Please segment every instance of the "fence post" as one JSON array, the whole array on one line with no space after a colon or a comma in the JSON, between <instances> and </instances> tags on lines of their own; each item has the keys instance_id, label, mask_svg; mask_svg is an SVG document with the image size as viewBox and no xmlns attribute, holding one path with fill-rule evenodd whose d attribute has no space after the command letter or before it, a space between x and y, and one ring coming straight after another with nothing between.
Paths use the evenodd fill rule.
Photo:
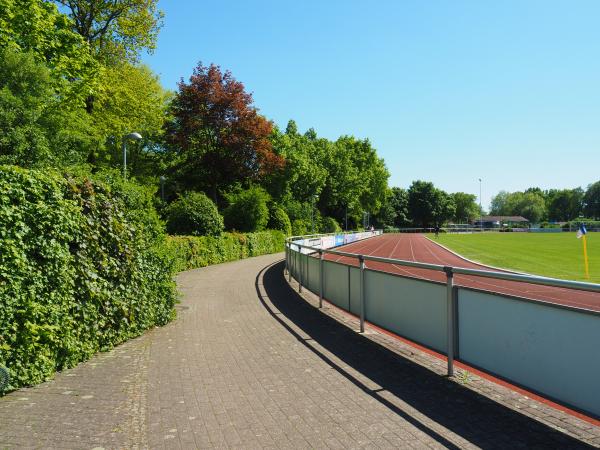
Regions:
<instances>
[{"instance_id":1,"label":"fence post","mask_svg":"<svg viewBox=\"0 0 600 450\"><path fill-rule=\"evenodd\" d=\"M447 296L447 375L450 377L454 375L454 332L455 328L454 311L454 297L453 274L452 267L446 266L443 268L447 278L446 286Z\"/></svg>"},{"instance_id":2,"label":"fence post","mask_svg":"<svg viewBox=\"0 0 600 450\"><path fill-rule=\"evenodd\" d=\"M299 293L302 293L302 284L304 280L304 270L302 260L302 249L303 248L299 247L299 256L300 260L299 262L300 270L300 274L299 279L300 277L299 284Z\"/></svg>"},{"instance_id":3,"label":"fence post","mask_svg":"<svg viewBox=\"0 0 600 450\"><path fill-rule=\"evenodd\" d=\"M292 274L292 257L294 257L294 253L290 243L289 250L289 256L290 266L288 270L288 282L291 282Z\"/></svg>"},{"instance_id":4,"label":"fence post","mask_svg":"<svg viewBox=\"0 0 600 450\"><path fill-rule=\"evenodd\" d=\"M347 266L347 270L348 278L347 276L348 286L348 312L352 311L351 310L351 266L349 265Z\"/></svg>"},{"instance_id":5,"label":"fence post","mask_svg":"<svg viewBox=\"0 0 600 450\"><path fill-rule=\"evenodd\" d=\"M289 273L289 251L287 241L285 244L284 242L285 256L285 273Z\"/></svg>"},{"instance_id":6,"label":"fence post","mask_svg":"<svg viewBox=\"0 0 600 450\"><path fill-rule=\"evenodd\" d=\"M365 305L366 301L365 294L365 275L364 277L365 266L364 255L360 255L358 256L360 267L360 332L364 334L365 310Z\"/></svg>"},{"instance_id":7,"label":"fence post","mask_svg":"<svg viewBox=\"0 0 600 450\"><path fill-rule=\"evenodd\" d=\"M320 270L319 280L320 284L319 289L319 308L322 308L323 299L324 287L323 272L324 274L324 264L323 259L324 255L322 249L320 249L319 252L319 272Z\"/></svg>"}]
</instances>

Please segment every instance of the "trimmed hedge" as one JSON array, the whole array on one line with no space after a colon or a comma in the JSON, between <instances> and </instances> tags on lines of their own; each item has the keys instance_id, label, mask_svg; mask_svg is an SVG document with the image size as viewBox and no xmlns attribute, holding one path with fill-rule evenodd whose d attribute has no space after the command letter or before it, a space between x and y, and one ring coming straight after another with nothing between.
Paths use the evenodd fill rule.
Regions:
<instances>
[{"instance_id":1,"label":"trimmed hedge","mask_svg":"<svg viewBox=\"0 0 600 450\"><path fill-rule=\"evenodd\" d=\"M173 318L176 296L172 264L165 249L165 236L160 222L152 206L152 193L109 174L91 178L67 176L6 166L0 166L0 364L9 368L11 383L5 390L41 382L52 376L55 371L70 367L88 358L98 351L108 349L156 325L163 325Z\"/></svg>"},{"instance_id":2,"label":"trimmed hedge","mask_svg":"<svg viewBox=\"0 0 600 450\"><path fill-rule=\"evenodd\" d=\"M240 259L284 251L285 234L277 229L259 232L243 234L237 233L223 233L220 237L204 236L199 237L189 236L168 236L167 241L168 253L173 262L176 271L182 271Z\"/></svg>"},{"instance_id":3,"label":"trimmed hedge","mask_svg":"<svg viewBox=\"0 0 600 450\"><path fill-rule=\"evenodd\" d=\"M224 228L223 219L213 201L208 198L204 193L198 192L186 192L173 202L166 209L167 225L167 229L170 234L199 236L206 235L217 236L221 234Z\"/></svg>"}]
</instances>

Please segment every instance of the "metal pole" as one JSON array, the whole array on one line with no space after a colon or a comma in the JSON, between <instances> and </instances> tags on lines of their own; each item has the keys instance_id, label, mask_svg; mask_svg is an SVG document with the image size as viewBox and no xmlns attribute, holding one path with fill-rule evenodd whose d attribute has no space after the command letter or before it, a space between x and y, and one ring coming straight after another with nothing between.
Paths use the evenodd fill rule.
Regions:
<instances>
[{"instance_id":1,"label":"metal pole","mask_svg":"<svg viewBox=\"0 0 600 450\"><path fill-rule=\"evenodd\" d=\"M447 266L443 268L447 278L446 287L447 285L447 375L450 377L454 375L454 367L453 369L454 361L454 331L455 327L454 314L454 303L453 276L452 267Z\"/></svg>"},{"instance_id":2,"label":"metal pole","mask_svg":"<svg viewBox=\"0 0 600 450\"><path fill-rule=\"evenodd\" d=\"M363 255L359 255L360 273L360 332L364 334L365 312L365 305L366 301L365 294L365 275L364 277L365 269L365 263Z\"/></svg>"},{"instance_id":3,"label":"metal pole","mask_svg":"<svg viewBox=\"0 0 600 450\"><path fill-rule=\"evenodd\" d=\"M304 279L303 274L304 276L304 271L302 261L302 253L301 248L299 248L300 266L300 272L299 289L299 293L302 293L302 286Z\"/></svg>"},{"instance_id":4,"label":"metal pole","mask_svg":"<svg viewBox=\"0 0 600 450\"><path fill-rule=\"evenodd\" d=\"M324 287L323 273L324 271L324 264L323 259L324 255L322 250L319 250L320 270L320 274L319 278L320 282L319 292L320 290L319 299L319 308L322 308L323 299Z\"/></svg>"},{"instance_id":5,"label":"metal pole","mask_svg":"<svg viewBox=\"0 0 600 450\"><path fill-rule=\"evenodd\" d=\"M348 278L347 276L348 286L348 312L352 311L351 310L351 266L349 265L347 266L347 270Z\"/></svg>"},{"instance_id":6,"label":"metal pole","mask_svg":"<svg viewBox=\"0 0 600 450\"><path fill-rule=\"evenodd\" d=\"M122 143L123 163L123 178L125 179L127 178L126 169L127 162L126 157L126 147L125 138L123 138Z\"/></svg>"},{"instance_id":7,"label":"metal pole","mask_svg":"<svg viewBox=\"0 0 600 450\"><path fill-rule=\"evenodd\" d=\"M345 231L349 230L348 229L348 222L347 209L348 209L346 204L345 215Z\"/></svg>"},{"instance_id":8,"label":"metal pole","mask_svg":"<svg viewBox=\"0 0 600 450\"><path fill-rule=\"evenodd\" d=\"M292 258L294 255L294 253L291 247L291 245L290 243L289 250L290 254L289 259L290 257L290 267L288 271L288 282L291 282L292 274L292 262L293 264Z\"/></svg>"},{"instance_id":9,"label":"metal pole","mask_svg":"<svg viewBox=\"0 0 600 450\"><path fill-rule=\"evenodd\" d=\"M480 190L479 202L480 210L480 228L482 232L483 230L482 211L482 195L481 182L482 182L481 178L479 178Z\"/></svg>"}]
</instances>

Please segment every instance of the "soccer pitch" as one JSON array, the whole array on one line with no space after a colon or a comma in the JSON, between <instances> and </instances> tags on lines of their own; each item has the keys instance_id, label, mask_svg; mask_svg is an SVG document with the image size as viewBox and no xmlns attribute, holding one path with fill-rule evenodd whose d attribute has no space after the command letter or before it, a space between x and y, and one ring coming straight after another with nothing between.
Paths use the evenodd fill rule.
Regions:
<instances>
[{"instance_id":1,"label":"soccer pitch","mask_svg":"<svg viewBox=\"0 0 600 450\"><path fill-rule=\"evenodd\" d=\"M587 245L590 279L586 279L584 273L583 244L581 239L577 239L575 233L568 232L558 233L522 233L518 232L508 233L491 232L489 233L459 234L449 234L441 233L437 239L432 235L428 236L434 241L471 260L500 268L512 269L517 271L544 276L564 279L600 283L600 233L587 233Z\"/></svg>"}]
</instances>

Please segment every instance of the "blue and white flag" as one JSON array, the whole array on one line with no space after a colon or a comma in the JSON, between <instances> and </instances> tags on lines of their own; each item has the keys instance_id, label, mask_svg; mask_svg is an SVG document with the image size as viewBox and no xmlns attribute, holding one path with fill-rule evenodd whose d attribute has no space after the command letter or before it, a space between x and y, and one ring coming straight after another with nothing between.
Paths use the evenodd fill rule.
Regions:
<instances>
[{"instance_id":1,"label":"blue and white flag","mask_svg":"<svg viewBox=\"0 0 600 450\"><path fill-rule=\"evenodd\" d=\"M578 239L585 235L587 232L584 224L580 224L580 226L576 234L576 235Z\"/></svg>"}]
</instances>

